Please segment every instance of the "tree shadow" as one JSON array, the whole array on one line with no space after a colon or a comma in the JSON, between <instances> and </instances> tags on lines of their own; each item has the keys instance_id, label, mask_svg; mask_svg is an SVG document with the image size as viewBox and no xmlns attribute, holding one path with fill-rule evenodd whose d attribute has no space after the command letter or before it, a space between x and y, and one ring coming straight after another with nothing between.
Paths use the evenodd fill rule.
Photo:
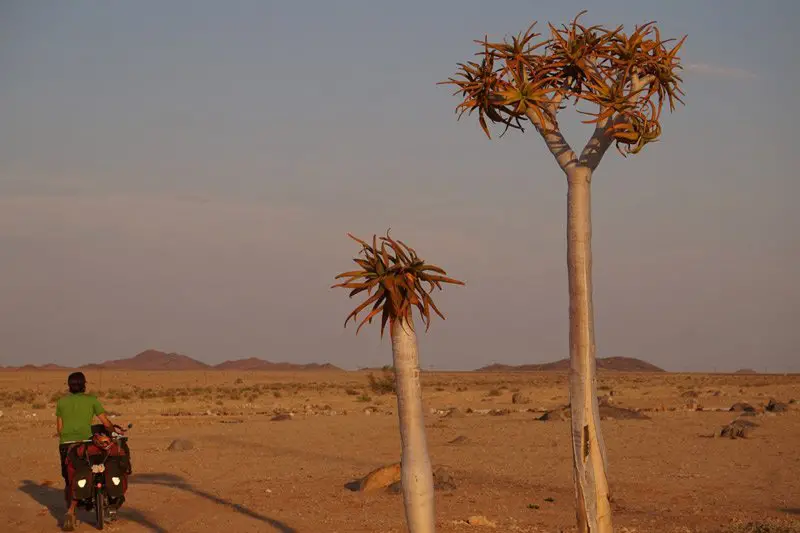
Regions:
<instances>
[{"instance_id":1,"label":"tree shadow","mask_svg":"<svg viewBox=\"0 0 800 533\"><path fill-rule=\"evenodd\" d=\"M129 483L134 484L151 485L164 486L189 492L193 494L207 499L219 505L225 506L249 517L267 524L271 526L281 533L299 533L294 529L278 520L263 515L249 509L241 505L224 499L195 488L181 477L173 474L165 473L154 473L152 474L135 474L129 478Z\"/></svg>"},{"instance_id":2,"label":"tree shadow","mask_svg":"<svg viewBox=\"0 0 800 533\"><path fill-rule=\"evenodd\" d=\"M788 514L796 515L800 515L800 508L782 508L778 511Z\"/></svg>"},{"instance_id":3,"label":"tree shadow","mask_svg":"<svg viewBox=\"0 0 800 533\"><path fill-rule=\"evenodd\" d=\"M63 489L36 483L31 480L23 480L18 490L26 494L48 510L52 518L56 520L60 528L62 524L65 511L64 493ZM142 512L134 508L123 506L118 516L123 519L140 524L154 533L167 533L167 531L147 518ZM80 520L88 524L94 524L94 516L84 510L79 509L77 515Z\"/></svg>"}]
</instances>

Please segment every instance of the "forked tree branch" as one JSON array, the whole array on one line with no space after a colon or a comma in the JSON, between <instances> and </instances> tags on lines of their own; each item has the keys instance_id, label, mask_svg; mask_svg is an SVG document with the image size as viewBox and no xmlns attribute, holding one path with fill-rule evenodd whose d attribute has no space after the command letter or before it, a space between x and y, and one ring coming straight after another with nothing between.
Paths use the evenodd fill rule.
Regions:
<instances>
[{"instance_id":1,"label":"forked tree branch","mask_svg":"<svg viewBox=\"0 0 800 533\"><path fill-rule=\"evenodd\" d=\"M593 172L596 169L605 153L613 141L613 139L609 134L609 128L622 119L619 115L613 115L598 123L592 135L586 144L580 155L579 164L588 168ZM635 73L632 76L630 99L634 99L647 85L653 81L654 77L650 75L640 78Z\"/></svg>"},{"instance_id":2,"label":"forked tree branch","mask_svg":"<svg viewBox=\"0 0 800 533\"><path fill-rule=\"evenodd\" d=\"M564 137L557 125L548 121L544 124L539 115L534 111L530 109L525 112L527 117L535 127L544 140L548 148L555 158L561 169L566 173L572 168L578 164L578 160L574 151ZM551 105L550 109L551 115L555 116L564 95L558 94L554 99Z\"/></svg>"}]
</instances>

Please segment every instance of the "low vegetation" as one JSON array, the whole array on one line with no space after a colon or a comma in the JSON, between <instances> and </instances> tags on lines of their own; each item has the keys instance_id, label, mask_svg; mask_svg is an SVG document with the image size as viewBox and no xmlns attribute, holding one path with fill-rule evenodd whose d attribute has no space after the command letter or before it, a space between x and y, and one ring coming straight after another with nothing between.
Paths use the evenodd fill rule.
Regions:
<instances>
[{"instance_id":1,"label":"low vegetation","mask_svg":"<svg viewBox=\"0 0 800 533\"><path fill-rule=\"evenodd\" d=\"M796 520L770 519L763 521L747 521L749 522L735 521L724 533L800 533L800 521Z\"/></svg>"}]
</instances>

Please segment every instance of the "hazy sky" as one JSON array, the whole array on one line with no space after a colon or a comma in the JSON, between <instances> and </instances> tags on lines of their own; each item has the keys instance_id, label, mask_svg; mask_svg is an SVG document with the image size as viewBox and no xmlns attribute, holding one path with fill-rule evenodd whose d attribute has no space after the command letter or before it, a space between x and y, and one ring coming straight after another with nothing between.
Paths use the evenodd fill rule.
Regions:
<instances>
[{"instance_id":1,"label":"hazy sky","mask_svg":"<svg viewBox=\"0 0 800 533\"><path fill-rule=\"evenodd\" d=\"M328 287L358 249L345 232L367 237L387 229L468 285L441 292L438 301L448 317L420 336L422 366L465 370L497 361L513 364L557 360L568 355L564 178L534 132L488 141L474 119L456 121L451 87L435 86L478 49L471 40L523 31L532 21L563 23L572 18L587 2L483 1L153 1L119 2L2 0L0 12L0 364L81 363L127 357L149 347L180 352L207 362L252 356L296 362L328 361L347 368L390 363L390 339L380 340L377 329L341 328L346 314L357 302ZM612 25L659 21L663 36L689 36L684 49L686 106L663 118L663 139L627 161L610 149L594 180L595 303L598 356L637 356L673 371L756 369L800 372L798 199L797 155L799 62L794 32L800 22L800 2L787 1L616 1L592 9L584 21ZM584 144L587 128L572 126L565 132L577 149Z\"/></svg>"}]
</instances>

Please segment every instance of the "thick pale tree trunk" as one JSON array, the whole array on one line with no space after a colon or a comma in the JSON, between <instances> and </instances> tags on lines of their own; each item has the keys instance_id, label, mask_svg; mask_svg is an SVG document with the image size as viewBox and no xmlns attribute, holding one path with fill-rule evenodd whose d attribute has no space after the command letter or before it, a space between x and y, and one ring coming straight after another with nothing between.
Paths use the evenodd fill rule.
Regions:
<instances>
[{"instance_id":1,"label":"thick pale tree trunk","mask_svg":"<svg viewBox=\"0 0 800 533\"><path fill-rule=\"evenodd\" d=\"M579 533L612 533L610 498L606 467L605 447L601 432L596 387L596 372L592 293L591 216L591 169L578 165L567 172L568 186L567 257L569 284L570 401L573 456L573 472L576 492Z\"/></svg>"},{"instance_id":2,"label":"thick pale tree trunk","mask_svg":"<svg viewBox=\"0 0 800 533\"><path fill-rule=\"evenodd\" d=\"M417 341L411 318L402 317L392 321L391 326L393 357L396 376L396 385L400 432L402 445L401 474L405 511L409 533L435 533L434 492L432 469L427 447L421 389Z\"/></svg>"}]
</instances>

